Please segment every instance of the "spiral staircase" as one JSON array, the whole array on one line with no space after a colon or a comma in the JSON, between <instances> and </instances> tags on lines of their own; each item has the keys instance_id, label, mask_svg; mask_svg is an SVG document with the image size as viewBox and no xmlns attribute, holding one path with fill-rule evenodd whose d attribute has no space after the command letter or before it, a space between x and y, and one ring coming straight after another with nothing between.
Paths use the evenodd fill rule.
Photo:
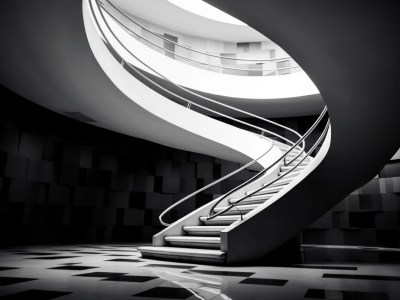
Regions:
<instances>
[{"instance_id":1,"label":"spiral staircase","mask_svg":"<svg viewBox=\"0 0 400 300\"><path fill-rule=\"evenodd\" d=\"M296 139L292 140L260 126L247 123L238 118L226 115L225 110L238 112L282 129L280 125L250 113L230 107L176 83L156 70L121 43L118 47L135 59L138 65L127 60L114 45L119 39L107 24L106 16L112 1L83 0L85 26L72 23L80 17L74 4L63 1L46 6L47 2L43 0L28 5L50 13L70 4L72 8L66 12L74 18L64 20L66 27L88 31L88 23L98 36L88 36L90 48L85 44L82 57L90 57L91 65L93 53L103 70L90 67L93 76L109 77L122 93L130 97L125 84L119 84L112 77L114 71L133 85L139 80L149 91L156 93L176 106L180 106L182 114L188 114L199 121L211 122L218 132L229 128L236 141L219 142L241 154L235 156L244 166L177 202L160 216L160 221L169 227L153 237L153 246L139 248L144 257L230 264L257 259L274 249L318 218L353 190L368 181L397 150L400 143L400 130L398 114L400 110L398 77L399 61L395 59L389 64L381 64L382 57L396 58L399 48L399 9L395 1L389 1L385 7L375 1L363 1L361 6L357 3L308 1L306 10L303 4L277 0L259 1L255 0L239 1L206 0L211 4L235 16L280 44L299 64L316 84L327 106L305 134L295 133ZM171 224L165 222L162 217L184 201L191 201L195 195L249 167L257 169L258 173L243 184ZM223 117L247 129L237 128L206 117L207 113ZM23 2L6 2L15 16L25 12ZM319 138L309 145L307 138L318 126L322 128ZM192 127L194 133L211 143L217 135L211 136ZM2 83L15 89L19 88L2 73ZM83 94L82 81L68 88ZM42 68L50 74L58 67L50 64ZM256 151L251 151L242 144L254 143ZM14 67L23 70L25 66L17 61ZM77 64L71 64L77 71L83 68ZM219 105L224 108L223 112L214 109ZM346 51L337 51L339 46L346 47ZM203 103L213 103L213 109L208 107ZM32 93L27 97L36 98L38 94ZM183 124L173 123L178 130ZM160 80L151 80L155 74ZM25 92L32 88L23 86ZM175 86L172 92L167 86Z\"/></svg>"},{"instance_id":2,"label":"spiral staircase","mask_svg":"<svg viewBox=\"0 0 400 300\"><path fill-rule=\"evenodd\" d=\"M84 2L84 11L90 11L91 15L85 15L89 40L93 51L100 63L106 59L118 64L117 68L122 69L148 87L155 90L161 95L191 109L196 109L196 114L211 114L231 120L227 130L233 130L232 124L239 124L249 132L257 135L260 141L268 141L260 157L255 157L248 163L227 175L183 198L165 210L160 216L160 222L168 228L154 236L153 247L140 247L139 250L144 257L218 263L232 263L242 260L232 256L226 247L232 231L246 222L251 223L253 217L277 201L294 186L303 179L306 173L316 167L326 152L329 144L329 120L326 116L327 112L326 107L315 122L303 136L291 129L256 115L219 102L175 82L159 71L137 53L140 45L124 39L124 32L136 39L151 45L167 53L165 49L131 29L130 22L165 42L166 38L150 30L126 14L111 1L91 1ZM255 167L256 163L262 166L261 170L252 178L220 197L171 224L166 223L163 219L166 214L186 201L193 201L196 195L231 177L246 168ZM227 110L255 118L295 135L297 139L291 140L264 127L246 122L226 113ZM306 150L306 139L320 124L324 123L325 127L317 141ZM218 65L219 69L239 72L248 71L252 69ZM110 78L118 77L122 79L123 73L118 75L104 64L103 68ZM319 153L319 159L310 156L321 144L325 145ZM94 25L96 32L100 32L100 40L90 33L90 25ZM234 139L234 143L241 145L247 142L238 136ZM271 76L271 69L262 69L262 73ZM191 110L186 110L177 119L182 118L184 114L190 114ZM125 31L121 33L116 29L117 25ZM101 56L105 52L109 52L109 57ZM220 130L214 123L213 131ZM225 109L218 111L218 105ZM107 50L99 48L105 45ZM292 69L299 69L298 64ZM115 78L115 85L120 84ZM176 43L175 46L186 47ZM162 79L156 81L155 76ZM214 104L212 108L206 104ZM210 122L206 118L202 122ZM192 64L193 59L187 58ZM217 67L214 63L210 67ZM247 256L245 260L252 259ZM172 85L174 89L168 88Z\"/></svg>"}]
</instances>

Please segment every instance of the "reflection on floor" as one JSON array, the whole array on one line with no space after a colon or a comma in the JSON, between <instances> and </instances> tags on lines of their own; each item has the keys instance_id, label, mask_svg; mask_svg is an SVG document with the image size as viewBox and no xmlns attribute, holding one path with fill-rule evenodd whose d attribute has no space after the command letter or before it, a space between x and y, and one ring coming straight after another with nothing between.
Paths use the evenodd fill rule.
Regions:
<instances>
[{"instance_id":1,"label":"reflection on floor","mask_svg":"<svg viewBox=\"0 0 400 300\"><path fill-rule=\"evenodd\" d=\"M193 300L202 299L224 300L287 299L369 299L377 300L400 299L400 264L376 263L307 263L282 267L272 266L242 266L228 267L180 263L142 259L136 249L138 245L102 245L42 246L19 248L11 248L0 250L0 299L97 299L134 299L138 300L183 299Z\"/></svg>"}]
</instances>

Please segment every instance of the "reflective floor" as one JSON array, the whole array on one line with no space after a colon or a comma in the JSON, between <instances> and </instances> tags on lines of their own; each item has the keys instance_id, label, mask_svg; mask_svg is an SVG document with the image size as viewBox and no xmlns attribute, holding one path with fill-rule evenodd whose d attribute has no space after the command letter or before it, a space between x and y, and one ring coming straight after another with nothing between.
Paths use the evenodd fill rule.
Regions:
<instances>
[{"instance_id":1,"label":"reflective floor","mask_svg":"<svg viewBox=\"0 0 400 300\"><path fill-rule=\"evenodd\" d=\"M42 246L19 248L11 248L0 250L0 299L97 299L135 299L139 300L180 299L246 300L259 299L367 299L375 300L390 299L400 299L400 264L392 263L344 263L314 263L310 262L282 267L270 266L245 266L225 267L142 259L136 249L138 245L102 245Z\"/></svg>"}]
</instances>

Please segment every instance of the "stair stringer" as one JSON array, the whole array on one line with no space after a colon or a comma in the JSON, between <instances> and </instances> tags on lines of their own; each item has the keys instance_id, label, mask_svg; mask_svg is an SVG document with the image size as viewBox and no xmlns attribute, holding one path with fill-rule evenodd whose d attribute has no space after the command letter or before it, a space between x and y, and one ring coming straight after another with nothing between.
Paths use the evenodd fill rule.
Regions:
<instances>
[{"instance_id":1,"label":"stair stringer","mask_svg":"<svg viewBox=\"0 0 400 300\"><path fill-rule=\"evenodd\" d=\"M288 208L293 207L293 211L303 213L305 205L298 207L293 201L296 197L296 189L302 186L304 181L318 166L322 162L330 147L331 131L329 128L324 142L320 150L315 157L305 169L281 190L267 201L247 214L242 221L238 220L226 228L221 233L221 251L226 252L226 264L238 263L248 261L255 260L264 256L304 228L295 221L295 215L290 220L286 219ZM278 233L272 238L263 235L267 226L273 227L277 219L287 223L287 231ZM288 194L295 195L295 197L287 197ZM308 202L306 196L304 201Z\"/></svg>"},{"instance_id":2,"label":"stair stringer","mask_svg":"<svg viewBox=\"0 0 400 300\"><path fill-rule=\"evenodd\" d=\"M379 1L362 1L322 1L314 0L305 2L270 0L229 1L219 0L203 0L208 3L239 19L268 37L282 47L307 73L319 89L328 109L332 132L330 148L323 161L297 186L263 213L265 218L264 229L265 242L270 250L284 242L282 236L288 237L295 234L325 214L351 192L365 184L373 178L399 149L400 141L400 111L398 71L400 66L400 60L392 60L386 64L382 64L382 58L390 58L397 57L400 50L400 37L398 30L400 23L400 13L398 1L387 1L384 5ZM342 45L346 45L346 51L342 51ZM243 236L244 243L248 240Z\"/></svg>"}]
</instances>

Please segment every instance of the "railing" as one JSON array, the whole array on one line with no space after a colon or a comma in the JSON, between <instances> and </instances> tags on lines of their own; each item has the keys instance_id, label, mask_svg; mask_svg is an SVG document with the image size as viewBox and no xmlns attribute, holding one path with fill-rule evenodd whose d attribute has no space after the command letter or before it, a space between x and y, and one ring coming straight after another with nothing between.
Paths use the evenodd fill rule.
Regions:
<instances>
[{"instance_id":1,"label":"railing","mask_svg":"<svg viewBox=\"0 0 400 300\"><path fill-rule=\"evenodd\" d=\"M104 8L108 15L124 28L130 35L153 49L169 57L198 67L206 70L235 75L250 76L265 76L291 74L295 71L300 71L301 69L291 57L260 59L254 59L240 58L214 54L198 50L192 48L173 41L162 35L149 29L127 14L118 7L110 0L102 0L106 2L96 1ZM170 44L182 50L181 53L164 48L164 44ZM139 31L142 30L149 34L149 38L144 37L141 33L136 32L132 29L132 25L138 27ZM231 62L225 64L223 62ZM202 59L197 58L200 56Z\"/></svg>"},{"instance_id":2,"label":"railing","mask_svg":"<svg viewBox=\"0 0 400 300\"><path fill-rule=\"evenodd\" d=\"M285 143L291 145L290 149L281 157L284 157L295 148L300 154L304 152L305 146L304 138L298 133L292 129L275 122L247 112L198 94L183 87L175 83L149 66L128 49L118 38L113 32L107 22L102 9L96 0L87 0L101 37L107 47L116 60L121 62L121 66L131 73L135 77L137 76L144 80L148 83L168 94L175 97L188 105L192 105L204 110L212 113L253 129L260 131L259 137L272 141L267 150L255 159L227 175L210 184L185 197L168 208L159 217L161 224L166 226L171 225L161 220L165 214L178 205L191 198L197 194L234 175L257 162L271 150L274 142L263 135L268 133L283 141ZM146 74L136 67L122 58L111 44L98 20L93 5L94 1L97 5L99 15L107 29L114 39L135 59L159 76L179 89L196 97L231 110L245 114L247 116L255 118L284 129L296 135L299 139L296 143L274 132L222 113L199 104L173 92L149 78ZM257 176L261 177L260 172ZM327 111L325 107L324 113Z\"/></svg>"},{"instance_id":3,"label":"railing","mask_svg":"<svg viewBox=\"0 0 400 300\"><path fill-rule=\"evenodd\" d=\"M311 153L312 153L325 137L330 125L329 118L327 121L323 131L316 142L314 144L307 152L292 168L265 184L261 187L249 193L235 201L235 203L231 203L229 206L222 210L217 213L214 213L216 207L223 201L233 193L243 187L253 182L268 172L270 169L283 161L285 166L289 165L302 155L301 152L294 157L289 163L286 163L286 158L289 153L293 151L293 149L306 139L317 127L327 112L327 107L325 106L323 110L317 119L314 123L308 130L297 142L278 159L271 165L260 172L244 183L227 193L216 202L211 208L207 217L207 220L210 220L214 218L227 212L233 208L239 211L242 220L243 219L243 215L241 211L237 206L237 204L250 197L265 189L266 189L274 183L280 180L297 168L305 159L309 157Z\"/></svg>"}]
</instances>

